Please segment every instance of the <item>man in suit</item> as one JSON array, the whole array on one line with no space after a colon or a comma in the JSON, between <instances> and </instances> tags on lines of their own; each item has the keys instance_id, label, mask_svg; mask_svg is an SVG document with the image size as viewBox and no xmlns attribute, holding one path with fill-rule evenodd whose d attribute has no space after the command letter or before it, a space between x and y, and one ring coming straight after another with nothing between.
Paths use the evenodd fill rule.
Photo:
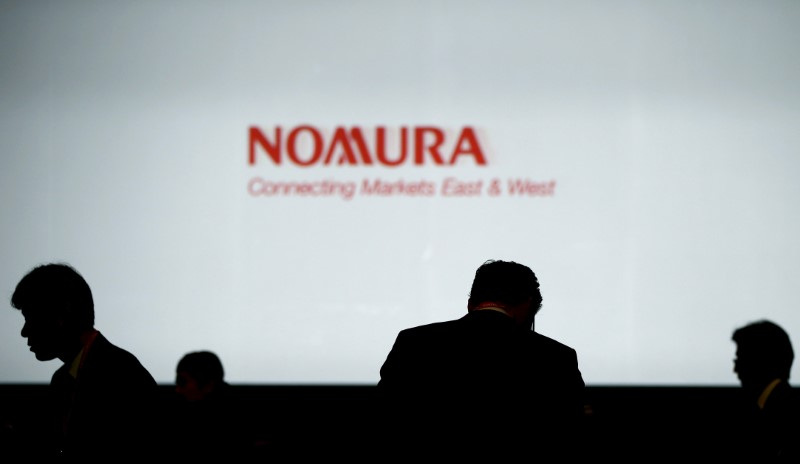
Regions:
<instances>
[{"instance_id":1,"label":"man in suit","mask_svg":"<svg viewBox=\"0 0 800 464\"><path fill-rule=\"evenodd\" d=\"M736 357L734 361L734 371L739 378L743 394L743 401L740 409L742 422L735 422L739 429L733 435L731 450L736 458L756 462L800 462L800 446L798 442L800 435L800 408L797 401L797 395L789 383L790 373L794 355L790 338L783 328L769 320L760 320L738 328L733 332L732 339L736 345Z\"/></svg>"},{"instance_id":2,"label":"man in suit","mask_svg":"<svg viewBox=\"0 0 800 464\"><path fill-rule=\"evenodd\" d=\"M170 450L173 454L171 460L203 462L213 460L238 462L243 459L255 459L257 450L255 428L249 413L243 406L224 377L224 369L220 358L213 351L201 350L186 353L177 364L174 394L168 408L170 433L169 438Z\"/></svg>"},{"instance_id":3,"label":"man in suit","mask_svg":"<svg viewBox=\"0 0 800 464\"><path fill-rule=\"evenodd\" d=\"M10 304L20 310L25 320L21 332L38 361L49 361L57 358L64 363L54 373L50 382L52 421L52 435L43 437L45 454L71 461L113 461L147 456L156 451L159 419L155 417L159 391L154 379L133 354L113 344L94 328L94 308L91 290L81 275L69 265L53 263L35 267L18 282Z\"/></svg>"},{"instance_id":4,"label":"man in suit","mask_svg":"<svg viewBox=\"0 0 800 464\"><path fill-rule=\"evenodd\" d=\"M454 320L429 324L403 330L398 335L380 371L378 398L382 402L390 444L398 451L419 452L471 456L485 453L506 453L510 456L536 455L567 459L580 456L581 435L584 417L584 384L574 349L534 331L533 322L542 302L538 279L529 267L514 262L489 260L476 270L464 316Z\"/></svg>"}]
</instances>

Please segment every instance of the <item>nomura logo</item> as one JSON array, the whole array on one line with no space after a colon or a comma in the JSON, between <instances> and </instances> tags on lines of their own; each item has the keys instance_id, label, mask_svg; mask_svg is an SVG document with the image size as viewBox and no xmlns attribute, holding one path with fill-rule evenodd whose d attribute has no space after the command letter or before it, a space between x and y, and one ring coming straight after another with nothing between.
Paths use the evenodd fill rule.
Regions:
<instances>
[{"instance_id":1,"label":"nomura logo","mask_svg":"<svg viewBox=\"0 0 800 464\"><path fill-rule=\"evenodd\" d=\"M451 166L462 163L472 163L479 166L485 166L487 161L478 136L472 127L466 126L456 131L448 130L434 126L403 126L395 128L380 126L368 129L357 126L350 127L338 126L331 131L325 131L310 125L301 125L289 128L276 126L269 132L255 126L249 127L249 165L253 166L260 162L268 161L277 166L288 164L302 167L323 166L377 166L394 167L406 165L424 166L429 165Z\"/></svg>"}]
</instances>

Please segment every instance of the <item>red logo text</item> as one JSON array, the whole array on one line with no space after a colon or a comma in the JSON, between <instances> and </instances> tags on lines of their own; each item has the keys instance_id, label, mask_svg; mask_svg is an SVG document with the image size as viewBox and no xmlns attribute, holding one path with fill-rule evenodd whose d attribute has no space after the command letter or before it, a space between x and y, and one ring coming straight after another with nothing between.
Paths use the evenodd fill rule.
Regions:
<instances>
[{"instance_id":1,"label":"red logo text","mask_svg":"<svg viewBox=\"0 0 800 464\"><path fill-rule=\"evenodd\" d=\"M269 133L256 126L249 127L249 165L255 165L258 159L269 159L274 165L282 165L286 160L293 165L304 167L323 165L377 165L393 167L409 164L420 166L428 164L437 165L454 165L462 160L470 160L480 167L487 164L484 152L474 129L466 126L456 133L432 126L400 127L392 130L379 125L370 132L359 127L336 127L331 134L310 125L302 125L287 129L277 126Z\"/></svg>"}]
</instances>

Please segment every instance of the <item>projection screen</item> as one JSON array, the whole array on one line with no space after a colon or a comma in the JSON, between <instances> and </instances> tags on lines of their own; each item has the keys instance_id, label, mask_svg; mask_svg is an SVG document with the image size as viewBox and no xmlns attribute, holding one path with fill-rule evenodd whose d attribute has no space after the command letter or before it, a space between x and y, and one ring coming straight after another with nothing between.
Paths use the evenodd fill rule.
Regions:
<instances>
[{"instance_id":1,"label":"projection screen","mask_svg":"<svg viewBox=\"0 0 800 464\"><path fill-rule=\"evenodd\" d=\"M530 266L540 279L544 301L535 329L574 347L587 385L734 385L732 331L762 317L782 325L797 342L800 326L796 286L800 278L800 182L800 3L788 1L347 1L90 1L0 2L0 248L0 292L7 302L0 314L0 383L47 383L58 362L37 362L19 333L24 319L8 302L18 280L38 263L69 262L87 279L95 295L96 327L114 343L133 352L161 384L173 382L176 363L185 352L208 349L222 357L228 382L239 384L373 384L398 331L404 328L463 316L474 271L487 259L513 260Z\"/></svg>"}]
</instances>

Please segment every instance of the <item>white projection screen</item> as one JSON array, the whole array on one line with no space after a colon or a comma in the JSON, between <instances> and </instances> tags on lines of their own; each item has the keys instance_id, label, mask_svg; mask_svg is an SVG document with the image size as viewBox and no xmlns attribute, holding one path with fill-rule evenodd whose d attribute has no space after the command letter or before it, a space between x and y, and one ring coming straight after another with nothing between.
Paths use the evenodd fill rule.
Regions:
<instances>
[{"instance_id":1,"label":"white projection screen","mask_svg":"<svg viewBox=\"0 0 800 464\"><path fill-rule=\"evenodd\" d=\"M228 381L235 384L373 384L398 331L404 328L463 316L475 268L488 259L513 260L530 266L540 279L544 302L535 328L575 348L586 385L739 385L733 369L733 329L764 317L782 325L797 343L800 332L800 181L800 3L793 1L98 1L0 1L0 289L6 310L0 311L0 383L46 383L58 364L37 362L20 333L24 318L8 302L17 282L31 267L48 262L69 262L87 279L95 295L96 327L114 343L135 353L159 383L173 383L176 363L185 352L207 349L221 356Z\"/></svg>"}]
</instances>

